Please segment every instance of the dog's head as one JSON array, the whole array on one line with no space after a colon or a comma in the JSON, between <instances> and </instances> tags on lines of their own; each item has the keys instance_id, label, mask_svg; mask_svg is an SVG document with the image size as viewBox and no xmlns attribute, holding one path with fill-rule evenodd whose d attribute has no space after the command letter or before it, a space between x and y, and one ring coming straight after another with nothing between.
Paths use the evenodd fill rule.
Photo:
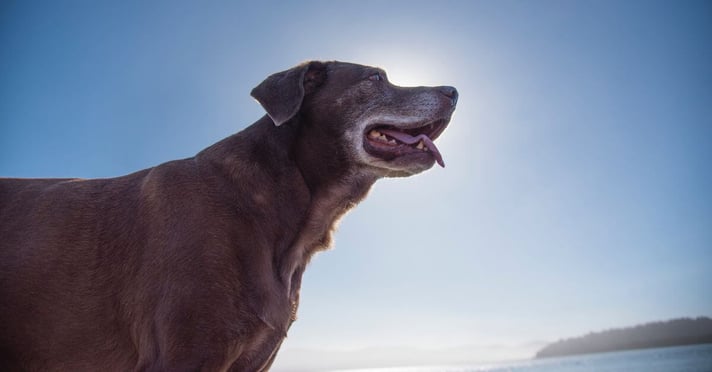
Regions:
<instances>
[{"instance_id":1,"label":"dog's head","mask_svg":"<svg viewBox=\"0 0 712 372\"><path fill-rule=\"evenodd\" d=\"M341 62L310 62L270 76L252 90L252 95L264 108L276 126L293 123L299 126L301 147L317 150L321 159L314 155L312 160L326 165L333 164L343 167L362 167L378 176L409 176L430 168L436 162L444 166L441 155L433 142L447 126L454 111L458 96L456 89L448 86L430 87L399 87L390 83L385 72L377 68Z\"/></svg>"}]
</instances>

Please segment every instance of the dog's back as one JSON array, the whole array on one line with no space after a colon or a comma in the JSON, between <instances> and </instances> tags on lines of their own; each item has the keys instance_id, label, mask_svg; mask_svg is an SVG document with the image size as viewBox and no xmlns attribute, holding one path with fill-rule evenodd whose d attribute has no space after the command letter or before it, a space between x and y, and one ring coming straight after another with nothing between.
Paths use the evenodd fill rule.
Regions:
<instances>
[{"instance_id":1,"label":"dog's back","mask_svg":"<svg viewBox=\"0 0 712 372\"><path fill-rule=\"evenodd\" d=\"M234 238L246 246L260 246L255 240L273 240L275 234L255 235L250 218L235 220L235 213L253 208L234 204L234 194L224 192L224 178L210 174L214 165L191 158L170 162L119 178L85 180L71 179L0 179L0 370L99 370L108 366L113 370L164 370L203 365L209 370L221 370L222 366L200 362L204 358L213 357L223 364L225 348L212 346L216 336L236 338L241 334L258 334L254 329L265 328L261 320L248 313L248 307L262 309L262 296L249 297L253 291L264 292L259 286L250 284L260 266L241 262L256 259L241 255L236 260ZM248 345L239 351L244 355L260 354L257 363L263 363L283 335L282 331L270 331L270 336L260 335L259 344L270 343L271 349L253 350ZM237 365L253 366L249 358ZM192 344L190 352L177 345Z\"/></svg>"},{"instance_id":2,"label":"dog's back","mask_svg":"<svg viewBox=\"0 0 712 372\"><path fill-rule=\"evenodd\" d=\"M35 358L35 367L42 367L43 363L68 369L85 368L88 364L61 363L64 358L91 360L111 360L112 350L127 349L127 345L117 345L122 342L129 343L129 338L120 336L122 327L120 296L133 277L130 272L136 255L130 248L117 243L120 234L140 236L141 224L131 223L137 219L137 199L139 194L135 181L141 173L116 179L90 180L53 179L32 180L0 179L0 285L0 353L0 365L21 370L28 366L16 365L18 359ZM119 361L115 360L116 366L125 365ZM36 360L39 355L46 361ZM104 344L95 341L106 340ZM85 330L78 334L77 329Z\"/></svg>"}]
</instances>

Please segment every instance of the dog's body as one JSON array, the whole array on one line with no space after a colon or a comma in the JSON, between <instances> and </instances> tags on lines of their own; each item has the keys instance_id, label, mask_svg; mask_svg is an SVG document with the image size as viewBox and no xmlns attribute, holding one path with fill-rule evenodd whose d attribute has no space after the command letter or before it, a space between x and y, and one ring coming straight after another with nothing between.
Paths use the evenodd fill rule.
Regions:
<instances>
[{"instance_id":1,"label":"dog's body","mask_svg":"<svg viewBox=\"0 0 712 372\"><path fill-rule=\"evenodd\" d=\"M269 113L251 126L188 159L173 161L120 178L88 180L30 180L8 179L0 180L0 370L59 371L133 370L142 371L267 371L295 316L302 273L312 254L329 246L331 231L338 218L362 199L378 177L413 175L443 161L431 141L443 131L454 109L458 93L451 87L399 88L385 82L382 70L338 62L311 62L270 77L251 92Z\"/></svg>"}]
</instances>

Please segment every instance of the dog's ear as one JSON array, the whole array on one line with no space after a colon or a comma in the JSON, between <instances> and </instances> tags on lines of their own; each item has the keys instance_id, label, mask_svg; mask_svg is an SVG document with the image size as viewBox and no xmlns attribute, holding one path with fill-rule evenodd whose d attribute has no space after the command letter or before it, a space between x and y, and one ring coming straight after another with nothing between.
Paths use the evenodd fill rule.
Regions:
<instances>
[{"instance_id":1,"label":"dog's ear","mask_svg":"<svg viewBox=\"0 0 712 372\"><path fill-rule=\"evenodd\" d=\"M326 79L326 64L319 62L309 62L300 65L288 70L271 75L251 91L251 96L255 98L263 107L276 126L281 125L295 116L301 107L305 95L310 94L320 86Z\"/></svg>"}]
</instances>

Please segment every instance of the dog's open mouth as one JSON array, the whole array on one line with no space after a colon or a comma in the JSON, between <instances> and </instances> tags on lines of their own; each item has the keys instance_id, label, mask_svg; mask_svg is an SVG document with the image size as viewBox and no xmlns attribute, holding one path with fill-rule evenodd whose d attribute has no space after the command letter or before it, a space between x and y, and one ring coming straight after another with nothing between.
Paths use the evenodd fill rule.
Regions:
<instances>
[{"instance_id":1,"label":"dog's open mouth","mask_svg":"<svg viewBox=\"0 0 712 372\"><path fill-rule=\"evenodd\" d=\"M421 126L405 128L399 126L378 124L368 127L365 132L364 139L364 147L366 151L372 155L386 160L390 160L404 156L432 156L441 167L444 167L444 162L439 151L433 142L442 132L448 124L448 120L438 120Z\"/></svg>"}]
</instances>

